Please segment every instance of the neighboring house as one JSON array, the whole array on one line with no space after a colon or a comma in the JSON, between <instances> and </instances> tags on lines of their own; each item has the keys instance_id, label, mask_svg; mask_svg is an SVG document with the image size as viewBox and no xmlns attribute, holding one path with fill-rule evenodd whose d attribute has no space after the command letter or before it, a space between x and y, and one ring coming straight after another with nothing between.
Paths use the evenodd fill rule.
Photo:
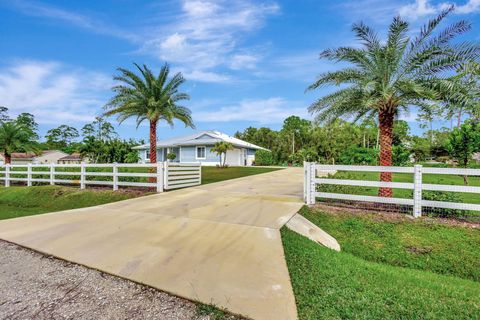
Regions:
<instances>
[{"instance_id":1,"label":"neighboring house","mask_svg":"<svg viewBox=\"0 0 480 320\"><path fill-rule=\"evenodd\" d=\"M226 159L226 164L233 166L251 166L255 159L255 152L258 150L268 150L261 147L216 131L203 131L198 133L190 135L165 140L157 141L157 162L162 162L167 160L166 155L169 153L174 153L178 156L171 162L179 162L183 163L194 162L200 162L204 165L209 166L220 164L219 156L211 150L215 143L222 141L233 143L234 149L227 152ZM138 150L142 162L150 162L150 155L149 144L146 144L132 148Z\"/></svg>"},{"instance_id":2,"label":"neighboring house","mask_svg":"<svg viewBox=\"0 0 480 320\"><path fill-rule=\"evenodd\" d=\"M71 154L66 156L59 159L58 160L58 164L78 164L82 163L83 160L86 160L79 154L81 153L73 153ZM86 162L88 162L87 160Z\"/></svg>"},{"instance_id":3,"label":"neighboring house","mask_svg":"<svg viewBox=\"0 0 480 320\"><path fill-rule=\"evenodd\" d=\"M26 164L30 163L34 164L53 163L58 163L58 160L68 155L68 154L58 150L44 150L38 155L30 152L26 153L12 153L12 164ZM5 159L3 154L0 154L0 163L4 163Z\"/></svg>"},{"instance_id":4,"label":"neighboring house","mask_svg":"<svg viewBox=\"0 0 480 320\"><path fill-rule=\"evenodd\" d=\"M472 158L478 163L480 163L480 152L478 153L473 154L473 157Z\"/></svg>"}]
</instances>

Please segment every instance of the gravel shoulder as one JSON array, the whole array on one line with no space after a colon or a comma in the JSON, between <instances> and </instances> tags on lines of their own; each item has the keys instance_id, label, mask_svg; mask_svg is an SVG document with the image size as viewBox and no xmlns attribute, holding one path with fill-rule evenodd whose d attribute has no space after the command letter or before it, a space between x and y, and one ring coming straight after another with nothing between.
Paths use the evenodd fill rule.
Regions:
<instances>
[{"instance_id":1,"label":"gravel shoulder","mask_svg":"<svg viewBox=\"0 0 480 320\"><path fill-rule=\"evenodd\" d=\"M240 319L222 313L210 307L200 306L194 303L142 285L75 264L44 255L16 245L0 240L0 319L166 319L182 320L187 319Z\"/></svg>"}]
</instances>

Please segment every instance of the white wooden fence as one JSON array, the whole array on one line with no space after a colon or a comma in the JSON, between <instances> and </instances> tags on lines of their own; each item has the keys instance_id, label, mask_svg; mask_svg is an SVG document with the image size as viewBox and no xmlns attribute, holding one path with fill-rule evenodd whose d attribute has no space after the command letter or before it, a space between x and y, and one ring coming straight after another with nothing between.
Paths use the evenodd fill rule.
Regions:
<instances>
[{"instance_id":1,"label":"white wooden fence","mask_svg":"<svg viewBox=\"0 0 480 320\"><path fill-rule=\"evenodd\" d=\"M437 168L433 167L425 167L418 165L411 167L358 166L342 165L324 165L306 162L304 164L305 177L304 182L304 199L306 204L315 204L317 198L345 200L404 205L408 205L413 207L413 217L420 217L422 214L422 207L426 207L475 211L480 211L480 204L475 204L426 200L422 199L422 191L425 190L450 192L479 193L480 198L480 187L473 186L457 185L427 184L422 182L422 174L429 174L471 176L480 176L480 169ZM318 192L316 187L320 184L394 188L414 190L412 199L400 198L395 198L337 193ZM401 182L388 182L323 178L317 177L317 172L335 172L338 171L375 172L409 173L413 175L413 183Z\"/></svg>"},{"instance_id":2,"label":"white wooden fence","mask_svg":"<svg viewBox=\"0 0 480 320\"><path fill-rule=\"evenodd\" d=\"M163 163L145 164L84 164L38 164L16 165L4 165L0 166L0 181L4 181L4 187L10 187L11 182L26 182L27 186L31 186L35 183L47 183L51 185L58 184L78 184L82 190L88 185L105 185L112 186L113 190L118 190L119 186L128 186L156 188L157 192L163 192L163 190L187 187L201 184L201 163L189 163L175 164L164 162ZM99 178L90 179L87 177L108 177L108 179L99 180ZM123 181L122 177L128 177L132 180L139 180L137 181ZM140 168L148 168L143 172L134 172ZM153 182L149 182L150 178L155 178ZM67 177L77 178L72 179Z\"/></svg>"}]
</instances>

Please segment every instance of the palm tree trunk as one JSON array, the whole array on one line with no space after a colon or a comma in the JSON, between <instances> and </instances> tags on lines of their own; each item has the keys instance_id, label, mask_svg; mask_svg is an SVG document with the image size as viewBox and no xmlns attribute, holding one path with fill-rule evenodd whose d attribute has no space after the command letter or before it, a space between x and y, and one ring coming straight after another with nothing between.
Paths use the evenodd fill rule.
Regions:
<instances>
[{"instance_id":1,"label":"palm tree trunk","mask_svg":"<svg viewBox=\"0 0 480 320\"><path fill-rule=\"evenodd\" d=\"M380 111L379 115L380 147L380 166L392 166L392 151L393 129L394 113L387 111ZM384 187L379 189L378 195L382 197L393 197L393 189ZM385 182L392 182L392 172L381 172L380 177L380 181Z\"/></svg>"},{"instance_id":2,"label":"palm tree trunk","mask_svg":"<svg viewBox=\"0 0 480 320\"><path fill-rule=\"evenodd\" d=\"M157 152L156 147L157 135L156 130L157 132L157 122L156 120L154 121L150 121L150 129L149 133L150 145L150 163L157 163ZM154 177L150 177L148 182L155 183L156 183L156 178ZM152 167L151 173L156 173L156 169Z\"/></svg>"}]
</instances>

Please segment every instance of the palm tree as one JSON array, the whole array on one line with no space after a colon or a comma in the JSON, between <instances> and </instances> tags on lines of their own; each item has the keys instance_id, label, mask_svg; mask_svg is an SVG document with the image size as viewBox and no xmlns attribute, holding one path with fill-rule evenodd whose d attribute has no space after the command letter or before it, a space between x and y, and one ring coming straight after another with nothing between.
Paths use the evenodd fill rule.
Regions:
<instances>
[{"instance_id":1,"label":"palm tree","mask_svg":"<svg viewBox=\"0 0 480 320\"><path fill-rule=\"evenodd\" d=\"M409 24L399 17L394 18L389 28L388 37L384 43L373 30L362 23L354 24L352 28L362 47L342 47L323 51L319 57L338 62L345 62L351 65L336 71L323 73L307 90L312 90L329 85L342 86L338 90L319 99L309 107L309 112L317 114L317 120L321 122L329 122L343 116L351 116L355 119L378 117L380 132L380 165L385 166L392 166L392 137L394 120L402 112L408 112L410 106L416 106L422 111L428 111L436 104L453 100L457 101L462 99L461 92L458 81L454 81L449 73L454 72L462 65L479 57L480 48L475 44L464 42L450 43L453 38L471 29L471 24L462 20L451 25L440 32L436 32L437 26L453 10L452 6L427 23L414 39L409 36ZM392 197L392 188L380 188L378 195ZM381 181L391 182L391 173L381 172Z\"/></svg>"},{"instance_id":2,"label":"palm tree","mask_svg":"<svg viewBox=\"0 0 480 320\"><path fill-rule=\"evenodd\" d=\"M233 143L222 141L215 143L214 147L211 148L210 152L214 152L219 156L220 160L220 166L225 168L226 164L226 156L228 151L234 149ZM223 164L222 161L222 154L223 156Z\"/></svg>"},{"instance_id":3,"label":"palm tree","mask_svg":"<svg viewBox=\"0 0 480 320\"><path fill-rule=\"evenodd\" d=\"M187 108L178 104L179 101L188 100L190 95L179 92L179 87L186 81L183 77L181 73L177 73L169 80L169 67L167 63L162 67L157 77L152 72L146 65L140 66L134 62L135 67L140 72L140 76L129 70L122 68L116 69L121 73L113 78L123 83L112 88L115 94L105 107L106 111L105 116L118 115L118 121L121 123L127 119L132 117L136 118L137 127L145 120L149 121L150 129L149 133L150 145L150 163L157 163L156 149L157 133L157 126L160 121L165 121L173 128L175 119L179 120L184 123L186 127L194 127L193 121L191 115L191 111Z\"/></svg>"},{"instance_id":4,"label":"palm tree","mask_svg":"<svg viewBox=\"0 0 480 320\"><path fill-rule=\"evenodd\" d=\"M25 126L14 121L9 121L5 122L0 122L0 150L3 154L5 159L5 164L11 164L11 157L12 153L16 151L20 151L29 152L29 151L38 152L37 143L33 140L35 133L31 129Z\"/></svg>"}]
</instances>

